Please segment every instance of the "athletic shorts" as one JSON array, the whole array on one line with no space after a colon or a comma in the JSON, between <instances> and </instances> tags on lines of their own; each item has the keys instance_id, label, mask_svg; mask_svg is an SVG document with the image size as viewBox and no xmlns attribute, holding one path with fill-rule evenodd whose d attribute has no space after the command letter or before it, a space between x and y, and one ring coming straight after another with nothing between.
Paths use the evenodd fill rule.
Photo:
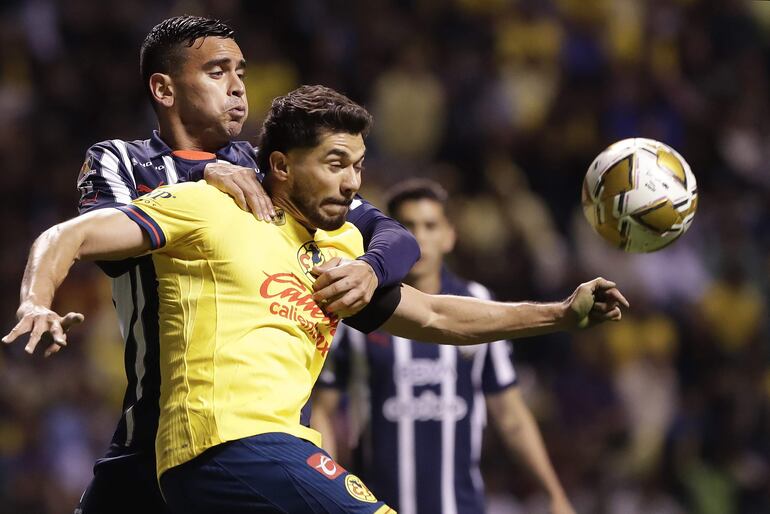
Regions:
<instances>
[{"instance_id":1,"label":"athletic shorts","mask_svg":"<svg viewBox=\"0 0 770 514\"><path fill-rule=\"evenodd\" d=\"M154 453L137 453L107 457L97 461L94 467L94 477L81 498L80 502L74 514L171 514L162 497L156 477L156 466Z\"/></svg>"},{"instance_id":2,"label":"athletic shorts","mask_svg":"<svg viewBox=\"0 0 770 514\"><path fill-rule=\"evenodd\" d=\"M314 514L328 513L387 514L396 512L375 497L359 478L348 472L332 460L327 453L311 443L293 436L281 433L268 433L224 443L213 447L194 459L164 472L159 482L165 498L173 514L236 514L259 513Z\"/></svg>"}]
</instances>

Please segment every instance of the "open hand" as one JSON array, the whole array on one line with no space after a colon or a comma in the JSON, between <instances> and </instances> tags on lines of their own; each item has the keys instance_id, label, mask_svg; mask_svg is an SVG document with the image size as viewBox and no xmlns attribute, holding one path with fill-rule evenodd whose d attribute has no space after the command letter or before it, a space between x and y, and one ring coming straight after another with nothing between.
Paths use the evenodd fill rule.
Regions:
<instances>
[{"instance_id":1,"label":"open hand","mask_svg":"<svg viewBox=\"0 0 770 514\"><path fill-rule=\"evenodd\" d=\"M568 309L568 321L571 325L582 328L606 321L618 321L622 318L621 306L628 308L629 303L617 288L615 283L600 277L580 285L566 301Z\"/></svg>"},{"instance_id":2,"label":"open hand","mask_svg":"<svg viewBox=\"0 0 770 514\"><path fill-rule=\"evenodd\" d=\"M270 198L257 178L256 169L248 168L227 163L217 163L208 163L204 169L204 178L206 182L231 196L242 210L250 212L261 221L270 221L275 215L274 207Z\"/></svg>"},{"instance_id":3,"label":"open hand","mask_svg":"<svg viewBox=\"0 0 770 514\"><path fill-rule=\"evenodd\" d=\"M370 302L378 284L376 276L370 265L361 260L350 260L337 257L324 264L313 268L312 273L318 275L313 287L314 291L313 298L324 310L328 314L334 314L340 317L348 317L354 315L366 306Z\"/></svg>"},{"instance_id":4,"label":"open hand","mask_svg":"<svg viewBox=\"0 0 770 514\"><path fill-rule=\"evenodd\" d=\"M62 317L50 309L37 305L23 305L17 312L20 322L1 340L7 344L11 343L23 334L30 334L25 350L29 354L33 353L40 340L45 337L53 340L45 351L45 358L57 352L63 347L67 345L66 333L69 328L84 321L84 316L79 313L71 312Z\"/></svg>"}]
</instances>

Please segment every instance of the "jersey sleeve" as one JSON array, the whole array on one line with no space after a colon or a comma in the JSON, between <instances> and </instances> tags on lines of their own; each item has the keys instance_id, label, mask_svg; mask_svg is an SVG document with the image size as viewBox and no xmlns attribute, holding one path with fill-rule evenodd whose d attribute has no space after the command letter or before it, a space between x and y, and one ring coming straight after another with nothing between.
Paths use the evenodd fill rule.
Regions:
<instances>
[{"instance_id":1,"label":"jersey sleeve","mask_svg":"<svg viewBox=\"0 0 770 514\"><path fill-rule=\"evenodd\" d=\"M152 251L188 244L194 241L196 233L205 225L216 219L217 195L213 194L217 190L202 182L190 182L160 187L127 205L117 207L149 235Z\"/></svg>"},{"instance_id":2,"label":"jersey sleeve","mask_svg":"<svg viewBox=\"0 0 770 514\"><path fill-rule=\"evenodd\" d=\"M482 371L482 391L486 394L493 394L501 391L516 384L517 380L511 357L511 347L508 341L502 340L487 344ZM468 291L474 297L485 300L494 300L492 293L487 288L480 284L475 282L470 282L468 285Z\"/></svg>"},{"instance_id":3,"label":"jersey sleeve","mask_svg":"<svg viewBox=\"0 0 770 514\"><path fill-rule=\"evenodd\" d=\"M340 325L332 345L332 349L326 361L323 369L315 385L321 388L332 388L342 390L346 390L349 384L351 367L351 350L350 333L351 329L343 325Z\"/></svg>"},{"instance_id":4,"label":"jersey sleeve","mask_svg":"<svg viewBox=\"0 0 770 514\"><path fill-rule=\"evenodd\" d=\"M516 384L517 380L516 374L513 366L510 351L510 343L507 341L496 341L487 345L487 349L484 359L481 386L484 394L493 394L504 390Z\"/></svg>"},{"instance_id":5,"label":"jersey sleeve","mask_svg":"<svg viewBox=\"0 0 770 514\"><path fill-rule=\"evenodd\" d=\"M197 164L193 165L190 169L188 180L191 182L202 180L204 179L204 173L206 165L211 163L208 161Z\"/></svg>"},{"instance_id":6,"label":"jersey sleeve","mask_svg":"<svg viewBox=\"0 0 770 514\"><path fill-rule=\"evenodd\" d=\"M377 289L369 304L357 314L348 318L343 319L343 323L362 332L367 334L377 329L383 324L392 316L401 300L401 284Z\"/></svg>"},{"instance_id":7,"label":"jersey sleeve","mask_svg":"<svg viewBox=\"0 0 770 514\"><path fill-rule=\"evenodd\" d=\"M347 220L356 226L362 235L366 253L359 258L371 266L378 280L378 288L387 288L401 282L420 256L419 246L412 234L396 221L386 216L371 204L357 196L351 205Z\"/></svg>"},{"instance_id":8,"label":"jersey sleeve","mask_svg":"<svg viewBox=\"0 0 770 514\"><path fill-rule=\"evenodd\" d=\"M80 195L78 206L79 214L102 208L128 204L138 196L133 176L129 168L129 164L124 142L116 140L97 143L88 149L77 180L77 185Z\"/></svg>"}]
</instances>

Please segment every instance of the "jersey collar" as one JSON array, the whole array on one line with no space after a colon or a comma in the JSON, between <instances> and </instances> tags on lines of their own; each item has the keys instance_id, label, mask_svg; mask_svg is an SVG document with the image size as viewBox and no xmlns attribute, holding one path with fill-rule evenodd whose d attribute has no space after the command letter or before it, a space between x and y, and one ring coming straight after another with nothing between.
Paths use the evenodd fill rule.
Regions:
<instances>
[{"instance_id":1,"label":"jersey collar","mask_svg":"<svg viewBox=\"0 0 770 514\"><path fill-rule=\"evenodd\" d=\"M149 141L150 158L156 158L165 155L169 155L172 153L172 149L163 141L157 129L153 131L152 135ZM216 152L216 156L232 162L236 155L233 142L230 143Z\"/></svg>"},{"instance_id":2,"label":"jersey collar","mask_svg":"<svg viewBox=\"0 0 770 514\"><path fill-rule=\"evenodd\" d=\"M157 130L153 130L153 132L149 142L150 154L150 158L156 158L168 154L172 152L171 148L162 140Z\"/></svg>"}]
</instances>

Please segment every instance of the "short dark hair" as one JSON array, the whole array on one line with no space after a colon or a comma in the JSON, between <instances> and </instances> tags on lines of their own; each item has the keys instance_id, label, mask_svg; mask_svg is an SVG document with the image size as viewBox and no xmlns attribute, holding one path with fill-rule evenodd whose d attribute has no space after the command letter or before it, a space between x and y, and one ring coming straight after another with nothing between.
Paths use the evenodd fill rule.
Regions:
<instances>
[{"instance_id":1,"label":"short dark hair","mask_svg":"<svg viewBox=\"0 0 770 514\"><path fill-rule=\"evenodd\" d=\"M432 180L421 178L414 178L400 183L389 190L386 194L386 203L389 216L397 218L397 214L402 204L408 201L415 201L425 199L439 203L446 214L446 210L448 198L448 193L439 183Z\"/></svg>"},{"instance_id":2,"label":"short dark hair","mask_svg":"<svg viewBox=\"0 0 770 514\"><path fill-rule=\"evenodd\" d=\"M257 162L259 169L264 173L268 173L270 169L269 159L272 152L277 151L285 153L296 148L308 148L318 144L320 133L325 130L353 134L360 134L366 138L372 123L372 116L366 109L335 90L321 85L304 85L287 94L274 99L259 133Z\"/></svg>"},{"instance_id":3,"label":"short dark hair","mask_svg":"<svg viewBox=\"0 0 770 514\"><path fill-rule=\"evenodd\" d=\"M181 50L183 46L191 47L198 38L217 37L228 39L234 39L234 30L219 20L189 15L183 15L166 19L154 27L147 35L140 49L140 76L146 89L150 78L155 73L173 74L178 71L183 61L183 56ZM154 108L155 104L151 92L147 90Z\"/></svg>"}]
</instances>

